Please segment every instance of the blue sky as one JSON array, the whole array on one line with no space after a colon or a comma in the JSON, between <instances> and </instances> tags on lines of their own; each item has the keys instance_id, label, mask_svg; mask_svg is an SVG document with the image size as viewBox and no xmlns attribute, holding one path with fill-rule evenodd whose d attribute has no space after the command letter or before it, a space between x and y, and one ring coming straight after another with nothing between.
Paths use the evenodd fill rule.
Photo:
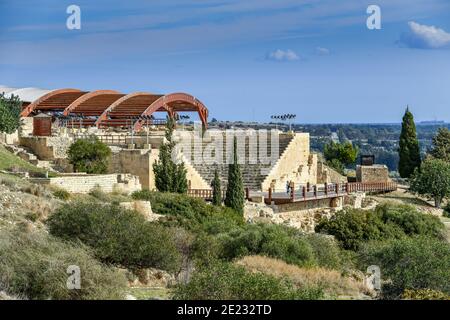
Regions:
<instances>
[{"instance_id":1,"label":"blue sky","mask_svg":"<svg viewBox=\"0 0 450 320\"><path fill-rule=\"evenodd\" d=\"M124 92L145 91L160 93L187 92L196 96L210 108L210 116L225 120L245 120L268 121L271 114L296 113L298 123L356 122L399 122L408 103L417 120L450 120L450 0L444 0L229 0L167 0L163 1L123 0L98 1L86 0L44 0L40 1L0 0L0 84L19 87L32 86L46 88L116 89ZM71 3L81 7L81 30L67 30L66 25L66 9ZM382 30L369 30L366 26L367 8L372 3L381 7Z\"/></svg>"}]
</instances>

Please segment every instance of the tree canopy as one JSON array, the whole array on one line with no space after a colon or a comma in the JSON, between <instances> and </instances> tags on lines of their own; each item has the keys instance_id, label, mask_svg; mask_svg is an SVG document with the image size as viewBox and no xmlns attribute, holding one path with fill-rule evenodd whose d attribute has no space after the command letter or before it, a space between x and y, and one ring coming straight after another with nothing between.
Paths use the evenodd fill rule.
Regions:
<instances>
[{"instance_id":1,"label":"tree canopy","mask_svg":"<svg viewBox=\"0 0 450 320\"><path fill-rule=\"evenodd\" d=\"M437 159L428 158L421 165L420 169L416 169L414 173L411 177L411 183L410 190L418 194L430 197L435 200L435 207L440 207L443 200L450 195L450 163Z\"/></svg>"},{"instance_id":2,"label":"tree canopy","mask_svg":"<svg viewBox=\"0 0 450 320\"><path fill-rule=\"evenodd\" d=\"M73 165L76 172L85 172L89 174L103 174L107 172L111 152L110 148L96 137L94 136L87 139L79 139L70 146L68 152L68 160Z\"/></svg>"},{"instance_id":3,"label":"tree canopy","mask_svg":"<svg viewBox=\"0 0 450 320\"><path fill-rule=\"evenodd\" d=\"M0 132L10 134L14 132L19 128L20 124L20 115L22 107L22 103L18 96L13 95L7 99L4 94L0 94Z\"/></svg>"},{"instance_id":4,"label":"tree canopy","mask_svg":"<svg viewBox=\"0 0 450 320\"><path fill-rule=\"evenodd\" d=\"M437 159L440 159L445 161L450 162L450 130L447 128L439 128L437 134L433 137L432 141L433 143L433 147L429 154L433 157Z\"/></svg>"}]
</instances>

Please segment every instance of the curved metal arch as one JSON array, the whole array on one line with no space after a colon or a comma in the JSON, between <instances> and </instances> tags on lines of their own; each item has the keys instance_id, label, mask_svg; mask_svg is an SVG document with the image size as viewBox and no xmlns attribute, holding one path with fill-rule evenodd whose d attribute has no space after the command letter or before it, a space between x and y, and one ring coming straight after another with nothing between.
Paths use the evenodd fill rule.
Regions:
<instances>
[{"instance_id":1,"label":"curved metal arch","mask_svg":"<svg viewBox=\"0 0 450 320\"><path fill-rule=\"evenodd\" d=\"M207 124L208 110L204 104L200 101L191 95L184 93L172 93L161 97L149 106L142 114L142 116L147 115L147 116L163 108L168 112L170 117L173 117L174 113L179 110L170 106L169 104L175 102L183 102L187 103L191 105L195 108L198 113L204 127L207 128ZM139 131L142 127L142 123L139 119L134 126L134 131Z\"/></svg>"},{"instance_id":2,"label":"curved metal arch","mask_svg":"<svg viewBox=\"0 0 450 320\"><path fill-rule=\"evenodd\" d=\"M93 98L101 95L116 94L120 94L120 92L113 90L97 90L85 94L80 97L73 102L64 110L63 114L64 116L68 116L69 114L83 103Z\"/></svg>"},{"instance_id":3,"label":"curved metal arch","mask_svg":"<svg viewBox=\"0 0 450 320\"><path fill-rule=\"evenodd\" d=\"M100 126L101 122L107 119L107 117L108 113L112 111L117 107L128 100L138 96L154 96L157 94L153 94L148 92L135 92L126 95L117 100L110 105L99 117L96 121L95 124L96 126ZM156 95L159 96L161 95Z\"/></svg>"},{"instance_id":4,"label":"curved metal arch","mask_svg":"<svg viewBox=\"0 0 450 320\"><path fill-rule=\"evenodd\" d=\"M54 90L44 95L30 104L22 110L21 114L21 117L28 117L38 106L40 104L51 98L64 93L73 93L82 92L81 90L75 89L57 89L59 90Z\"/></svg>"}]
</instances>

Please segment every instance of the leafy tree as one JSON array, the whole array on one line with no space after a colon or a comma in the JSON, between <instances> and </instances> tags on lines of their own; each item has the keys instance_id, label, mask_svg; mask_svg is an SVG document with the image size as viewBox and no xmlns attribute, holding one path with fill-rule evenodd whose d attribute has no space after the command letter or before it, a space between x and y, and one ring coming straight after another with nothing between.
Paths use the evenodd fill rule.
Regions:
<instances>
[{"instance_id":1,"label":"leafy tree","mask_svg":"<svg viewBox=\"0 0 450 320\"><path fill-rule=\"evenodd\" d=\"M18 96L13 95L9 98L6 98L4 94L0 94L0 132L10 134L14 132L19 128L20 124L20 115L22 107L22 103Z\"/></svg>"},{"instance_id":2,"label":"leafy tree","mask_svg":"<svg viewBox=\"0 0 450 320\"><path fill-rule=\"evenodd\" d=\"M89 174L103 174L107 172L109 160L111 153L110 148L96 137L93 136L87 139L79 139L70 146L68 152L68 160L73 165L76 172L85 172Z\"/></svg>"},{"instance_id":3,"label":"leafy tree","mask_svg":"<svg viewBox=\"0 0 450 320\"><path fill-rule=\"evenodd\" d=\"M440 208L442 201L450 195L450 163L446 162L442 160L429 158L424 161L419 169L416 169L411 178L410 190L418 194L430 197L434 199L436 207Z\"/></svg>"},{"instance_id":4,"label":"leafy tree","mask_svg":"<svg viewBox=\"0 0 450 320\"><path fill-rule=\"evenodd\" d=\"M159 152L159 159L153 164L153 168L155 176L155 184L157 189L162 192L186 193L188 186L186 175L186 170L183 162L177 164L173 161L172 156L176 144L173 140L173 132L175 128L175 121L172 119L168 119L165 135L167 142L161 145Z\"/></svg>"},{"instance_id":5,"label":"leafy tree","mask_svg":"<svg viewBox=\"0 0 450 320\"><path fill-rule=\"evenodd\" d=\"M409 178L413 174L415 169L419 167L421 162L419 143L417 137L413 114L409 110L409 108L407 108L403 117L402 128L400 137L399 148L399 172L401 177L405 178Z\"/></svg>"},{"instance_id":6,"label":"leafy tree","mask_svg":"<svg viewBox=\"0 0 450 320\"><path fill-rule=\"evenodd\" d=\"M240 166L238 163L237 150L237 140L235 136L234 140L233 151L233 163L229 165L228 174L228 183L226 192L225 205L233 209L238 213L243 214L244 210L244 192L243 181Z\"/></svg>"},{"instance_id":7,"label":"leafy tree","mask_svg":"<svg viewBox=\"0 0 450 320\"><path fill-rule=\"evenodd\" d=\"M214 178L212 182L213 194L212 204L219 206L222 202L222 195L221 190L220 179L217 168L216 170L215 168Z\"/></svg>"},{"instance_id":8,"label":"leafy tree","mask_svg":"<svg viewBox=\"0 0 450 320\"><path fill-rule=\"evenodd\" d=\"M430 152L429 154L433 157L437 159L440 159L445 161L450 162L450 130L447 128L439 128L438 133L434 136L432 140L433 142L433 148Z\"/></svg>"},{"instance_id":9,"label":"leafy tree","mask_svg":"<svg viewBox=\"0 0 450 320\"><path fill-rule=\"evenodd\" d=\"M353 146L351 142L349 141L342 143L336 143L332 141L324 146L324 155L327 162L331 167L335 169L343 175L344 168L350 165L355 163L358 153L358 148Z\"/></svg>"}]
</instances>

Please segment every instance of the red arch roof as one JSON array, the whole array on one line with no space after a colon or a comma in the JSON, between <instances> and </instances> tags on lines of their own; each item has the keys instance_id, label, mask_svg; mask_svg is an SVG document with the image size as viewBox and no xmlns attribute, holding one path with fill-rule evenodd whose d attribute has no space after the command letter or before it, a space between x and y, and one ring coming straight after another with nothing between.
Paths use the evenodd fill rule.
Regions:
<instances>
[{"instance_id":1,"label":"red arch roof","mask_svg":"<svg viewBox=\"0 0 450 320\"><path fill-rule=\"evenodd\" d=\"M60 89L58 90L54 90L46 94L33 102L23 109L21 115L23 117L27 117L33 112L37 110L52 110L59 109L63 110L75 100L86 93L80 90L76 89Z\"/></svg>"},{"instance_id":2,"label":"red arch roof","mask_svg":"<svg viewBox=\"0 0 450 320\"><path fill-rule=\"evenodd\" d=\"M167 112L169 116L173 118L178 112L197 112L204 126L207 127L208 110L204 104L194 97L186 93L175 93L164 95L145 92L137 92L126 95L114 90L99 90L87 92L76 89L61 89L51 91L34 101L22 111L21 116L26 117L37 111L53 112L57 111L56 116L62 111L64 116L68 116L72 114L89 117L89 120L82 123L85 125L107 126L128 126L133 123L135 130L141 130L143 123L142 116L149 116L156 112Z\"/></svg>"}]
</instances>

